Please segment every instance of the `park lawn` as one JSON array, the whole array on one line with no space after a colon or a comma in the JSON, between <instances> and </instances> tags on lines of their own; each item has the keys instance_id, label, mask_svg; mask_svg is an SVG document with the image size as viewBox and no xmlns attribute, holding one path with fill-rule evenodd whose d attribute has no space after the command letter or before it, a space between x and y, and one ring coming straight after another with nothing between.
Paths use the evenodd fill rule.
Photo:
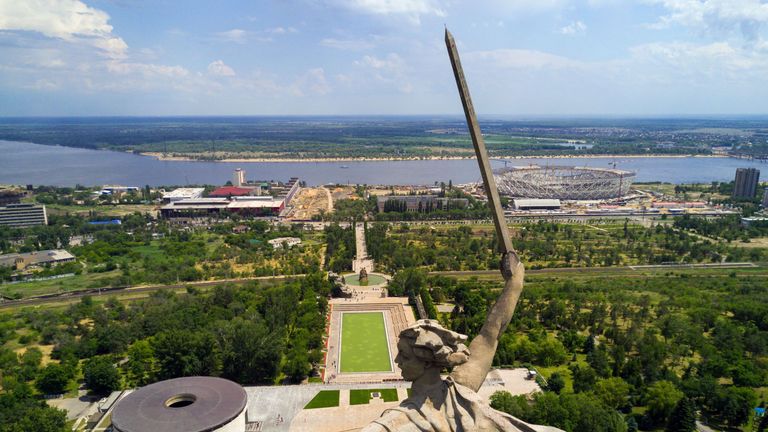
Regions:
<instances>
[{"instance_id":1,"label":"park lawn","mask_svg":"<svg viewBox=\"0 0 768 432\"><path fill-rule=\"evenodd\" d=\"M303 408L305 409L310 409L331 407L335 407L339 406L339 402L340 390L325 390L318 392L316 396Z\"/></svg>"},{"instance_id":2,"label":"park lawn","mask_svg":"<svg viewBox=\"0 0 768 432\"><path fill-rule=\"evenodd\" d=\"M391 371L390 355L385 327L383 312L372 312L368 313L342 313L342 335L340 367L342 373L367 372L387 372Z\"/></svg>"},{"instance_id":3,"label":"park lawn","mask_svg":"<svg viewBox=\"0 0 768 432\"><path fill-rule=\"evenodd\" d=\"M144 245L133 247L132 250L140 255L142 259L147 258L152 259L160 257L166 253L160 248L160 242L156 240L152 240L149 245Z\"/></svg>"},{"instance_id":4,"label":"park lawn","mask_svg":"<svg viewBox=\"0 0 768 432\"><path fill-rule=\"evenodd\" d=\"M387 389L356 389L350 390L350 405L357 405L368 404L371 399L371 393L375 392L379 392L383 401L386 402L394 402L398 401L397 390L393 388Z\"/></svg>"}]
</instances>

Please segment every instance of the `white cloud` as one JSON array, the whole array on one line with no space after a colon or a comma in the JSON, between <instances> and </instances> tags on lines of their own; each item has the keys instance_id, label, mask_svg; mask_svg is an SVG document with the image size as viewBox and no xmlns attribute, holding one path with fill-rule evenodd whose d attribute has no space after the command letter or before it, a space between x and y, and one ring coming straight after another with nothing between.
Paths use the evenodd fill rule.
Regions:
<instances>
[{"instance_id":1,"label":"white cloud","mask_svg":"<svg viewBox=\"0 0 768 432\"><path fill-rule=\"evenodd\" d=\"M551 54L539 51L518 49L498 49L499 50L469 52L466 56L467 60L475 61L484 65L492 65L496 68L509 69L553 69L576 68L584 67L584 63L564 57Z\"/></svg>"},{"instance_id":2,"label":"white cloud","mask_svg":"<svg viewBox=\"0 0 768 432\"><path fill-rule=\"evenodd\" d=\"M216 76L235 76L235 72L231 67L227 65L221 60L216 60L208 65L207 70L209 74Z\"/></svg>"},{"instance_id":3,"label":"white cloud","mask_svg":"<svg viewBox=\"0 0 768 432\"><path fill-rule=\"evenodd\" d=\"M371 49L375 47L375 44L369 41L358 39L345 39L325 38L320 41L320 45L331 48L347 51L359 51Z\"/></svg>"},{"instance_id":4,"label":"white cloud","mask_svg":"<svg viewBox=\"0 0 768 432\"><path fill-rule=\"evenodd\" d=\"M297 81L294 85L293 91L294 95L302 96L308 93L315 95L324 95L331 92L331 88L326 79L324 69L322 68L314 68L309 70L301 77Z\"/></svg>"},{"instance_id":5,"label":"white cloud","mask_svg":"<svg viewBox=\"0 0 768 432\"><path fill-rule=\"evenodd\" d=\"M216 33L216 36L220 39L225 41L237 43L242 44L246 42L248 37L248 32L244 30L240 29L232 29L227 31Z\"/></svg>"},{"instance_id":6,"label":"white cloud","mask_svg":"<svg viewBox=\"0 0 768 432\"><path fill-rule=\"evenodd\" d=\"M58 83L47 79L38 79L31 85L26 86L26 88L34 90L41 90L50 91L57 90L59 87Z\"/></svg>"},{"instance_id":7,"label":"white cloud","mask_svg":"<svg viewBox=\"0 0 768 432\"><path fill-rule=\"evenodd\" d=\"M391 53L384 59L373 56L366 55L360 60L355 62L357 65L370 67L377 70L385 71L391 73L402 73L405 63L402 57L395 53Z\"/></svg>"},{"instance_id":8,"label":"white cloud","mask_svg":"<svg viewBox=\"0 0 768 432\"><path fill-rule=\"evenodd\" d=\"M631 49L633 61L639 64L647 64L657 69L656 74L667 80L673 80L682 76L689 77L695 81L716 79L721 80L747 80L753 78L763 78L768 72L768 58L745 48L735 47L726 42L718 42L700 45L688 43L675 42L673 43L653 43L636 46Z\"/></svg>"},{"instance_id":9,"label":"white cloud","mask_svg":"<svg viewBox=\"0 0 768 432\"><path fill-rule=\"evenodd\" d=\"M400 16L405 17L415 24L419 24L421 16L430 15L441 17L446 15L445 11L436 0L330 0L331 2L353 10L374 15L391 16Z\"/></svg>"},{"instance_id":10,"label":"white cloud","mask_svg":"<svg viewBox=\"0 0 768 432\"><path fill-rule=\"evenodd\" d=\"M266 33L280 35L291 33L297 33L298 31L296 28L292 27L285 27L277 26L279 27L269 28L263 31Z\"/></svg>"},{"instance_id":11,"label":"white cloud","mask_svg":"<svg viewBox=\"0 0 768 432\"><path fill-rule=\"evenodd\" d=\"M649 3L661 5L670 12L666 15L662 16L659 21L651 26L655 28L665 28L677 24L715 33L724 31L741 33L747 40L754 40L758 38L760 29L768 22L768 3L762 0L645 0Z\"/></svg>"},{"instance_id":12,"label":"white cloud","mask_svg":"<svg viewBox=\"0 0 768 432\"><path fill-rule=\"evenodd\" d=\"M559 32L564 35L573 35L582 34L586 31L587 27L583 22L579 21L574 21L568 25L560 28Z\"/></svg>"},{"instance_id":13,"label":"white cloud","mask_svg":"<svg viewBox=\"0 0 768 432\"><path fill-rule=\"evenodd\" d=\"M147 78L156 77L177 78L184 77L189 75L189 71L181 66L173 66L150 64L113 61L107 64L107 70L120 75L128 75L137 74Z\"/></svg>"},{"instance_id":14,"label":"white cloud","mask_svg":"<svg viewBox=\"0 0 768 432\"><path fill-rule=\"evenodd\" d=\"M407 93L412 92L413 87L409 80L407 64L401 56L395 53L390 53L384 58L367 55L360 60L353 62L356 66L369 69L372 77L378 81L394 85L400 92Z\"/></svg>"},{"instance_id":15,"label":"white cloud","mask_svg":"<svg viewBox=\"0 0 768 432\"><path fill-rule=\"evenodd\" d=\"M48 37L61 39L73 43L84 43L99 48L104 55L114 58L123 58L128 46L122 39L112 34L113 27L108 23L110 17L106 12L90 7L78 0L0 0L0 30L23 31L30 31L40 33Z\"/></svg>"}]
</instances>

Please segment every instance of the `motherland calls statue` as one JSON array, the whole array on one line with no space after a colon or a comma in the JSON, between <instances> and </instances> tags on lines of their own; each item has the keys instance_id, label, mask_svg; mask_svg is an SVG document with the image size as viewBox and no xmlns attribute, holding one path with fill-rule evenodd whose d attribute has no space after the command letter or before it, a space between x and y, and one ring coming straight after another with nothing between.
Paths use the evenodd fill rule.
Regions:
<instances>
[{"instance_id":1,"label":"motherland calls statue","mask_svg":"<svg viewBox=\"0 0 768 432\"><path fill-rule=\"evenodd\" d=\"M506 286L491 309L483 326L468 348L464 344L468 337L444 328L435 320L422 320L399 333L398 354L395 359L401 370L403 378L412 382L412 395L401 403L397 408L385 410L381 417L364 428L362 432L421 432L520 431L527 432L560 431L556 428L530 425L518 419L490 408L477 393L491 367L499 339L510 322L523 287L524 267L512 245L487 153L460 62L454 39L446 29L445 39L469 129L479 164L502 255L500 267ZM452 366L453 370L445 380L441 376L441 371Z\"/></svg>"},{"instance_id":2,"label":"motherland calls statue","mask_svg":"<svg viewBox=\"0 0 768 432\"><path fill-rule=\"evenodd\" d=\"M395 359L402 371L403 378L412 382L412 396L406 399L396 408L385 410L381 417L364 428L361 432L485 432L494 431L517 432L563 432L556 428L528 424L512 416L492 409L475 391L457 382L453 373L443 380L440 375L443 368L466 365L472 357L469 350L463 343L468 337L442 327L436 320L421 320L401 332L398 344L399 353Z\"/></svg>"}]
</instances>

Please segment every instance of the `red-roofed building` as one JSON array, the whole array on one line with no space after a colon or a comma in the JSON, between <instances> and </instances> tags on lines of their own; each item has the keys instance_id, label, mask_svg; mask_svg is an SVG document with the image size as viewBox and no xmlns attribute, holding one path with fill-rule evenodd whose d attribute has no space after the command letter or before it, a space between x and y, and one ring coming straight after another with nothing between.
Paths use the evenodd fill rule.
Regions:
<instances>
[{"instance_id":1,"label":"red-roofed building","mask_svg":"<svg viewBox=\"0 0 768 432\"><path fill-rule=\"evenodd\" d=\"M243 196L247 196L253 194L253 189L230 186L224 186L216 189L209 194L209 197L222 197Z\"/></svg>"}]
</instances>

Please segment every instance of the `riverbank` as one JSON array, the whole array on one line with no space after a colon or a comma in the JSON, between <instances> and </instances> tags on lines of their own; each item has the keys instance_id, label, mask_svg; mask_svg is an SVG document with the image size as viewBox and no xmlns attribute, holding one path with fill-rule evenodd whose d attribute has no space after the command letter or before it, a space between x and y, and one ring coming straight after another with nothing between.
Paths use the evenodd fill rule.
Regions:
<instances>
[{"instance_id":1,"label":"riverbank","mask_svg":"<svg viewBox=\"0 0 768 432\"><path fill-rule=\"evenodd\" d=\"M318 163L333 162L371 162L394 161L408 161L473 160L475 156L432 156L410 157L365 157L353 158L337 157L319 158L315 157L301 158L286 158L282 157L268 158L240 158L204 159L182 154L166 154L158 152L140 152L144 156L149 156L161 161L189 161L235 163L261 163L272 162L277 163L281 162L286 163L314 162ZM655 158L727 158L730 156L716 155L682 154L645 154L641 155L633 154L608 154L602 155L585 154L581 155L517 156L492 157L493 160L541 159L585 159L608 158L636 158L640 159Z\"/></svg>"}]
</instances>

